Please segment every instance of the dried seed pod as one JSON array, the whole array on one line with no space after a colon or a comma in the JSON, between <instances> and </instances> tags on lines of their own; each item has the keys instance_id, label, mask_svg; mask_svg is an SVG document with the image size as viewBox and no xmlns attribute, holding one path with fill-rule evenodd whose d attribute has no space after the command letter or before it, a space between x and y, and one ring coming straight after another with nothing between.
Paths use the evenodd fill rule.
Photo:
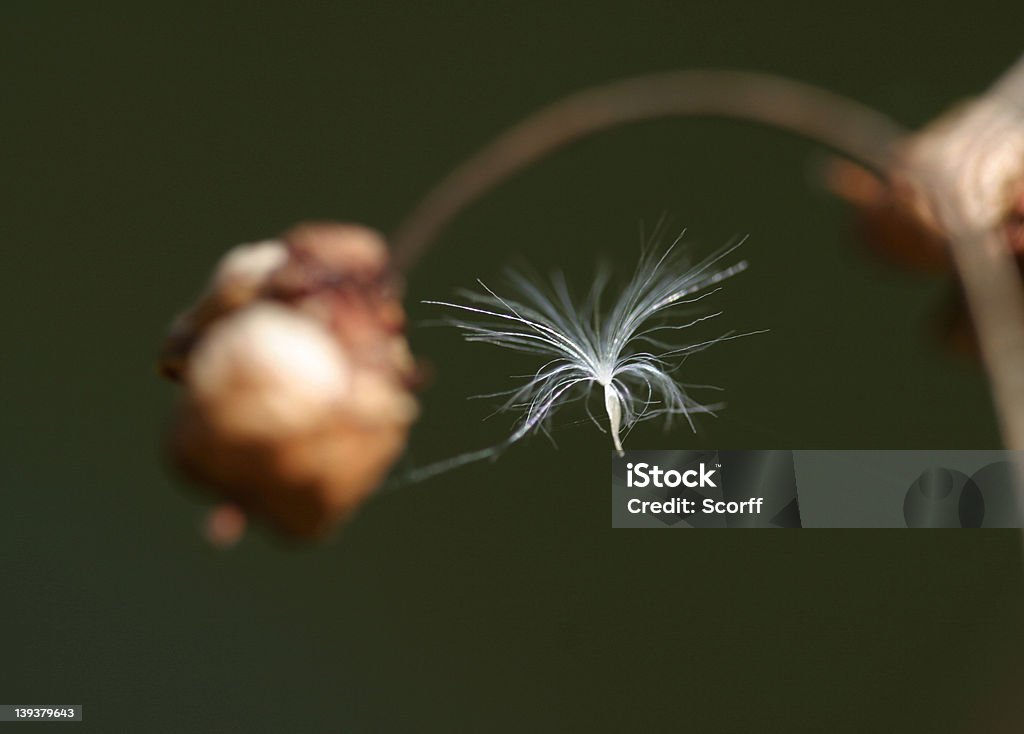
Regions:
<instances>
[{"instance_id":1,"label":"dried seed pod","mask_svg":"<svg viewBox=\"0 0 1024 734\"><path fill-rule=\"evenodd\" d=\"M973 220L993 227L1002 226L1012 250L1024 256L1024 125L1016 124L1001 128L1000 121L1008 115L1014 120L1020 115L1002 108L1005 104L997 97L987 96L955 107L920 131L908 136L895 152L894 162L883 178L847 161L836 162L830 171L829 182L831 188L856 207L869 245L878 252L909 266L929 270L948 265L948 237L934 211L929 181L922 179L922 172L930 171L937 161L946 161L946 168L957 171ZM984 155L975 154L982 147Z\"/></svg>"},{"instance_id":2,"label":"dried seed pod","mask_svg":"<svg viewBox=\"0 0 1024 734\"><path fill-rule=\"evenodd\" d=\"M216 319L260 297L269 275L288 261L288 251L283 241L269 240L258 243L239 245L231 249L221 258L207 287L195 305L175 319L161 351L159 365L162 373L172 379L179 380L187 356L200 333Z\"/></svg>"},{"instance_id":3,"label":"dried seed pod","mask_svg":"<svg viewBox=\"0 0 1024 734\"><path fill-rule=\"evenodd\" d=\"M416 369L405 338L399 281L390 268L388 250L378 234L361 226L305 223L277 240L236 247L221 260L207 289L196 305L175 321L161 356L162 371L183 383L184 393L171 436L172 454L187 474L215 489L225 500L261 517L285 534L302 537L322 536L357 508L378 485L402 451L418 408L412 392Z\"/></svg>"},{"instance_id":4,"label":"dried seed pod","mask_svg":"<svg viewBox=\"0 0 1024 734\"><path fill-rule=\"evenodd\" d=\"M951 266L949 237L934 210L933 192L927 176L937 165L954 172L972 221L1003 231L1005 241L1017 257L1018 267L1024 266L1024 127L1017 122L1019 115L998 97L988 96L957 106L920 131L907 137L895 152L894 162L883 178L847 161L836 161L829 171L828 182L833 190L855 206L865 243L877 254L911 269L935 272L946 270ZM963 353L977 354L976 335L958 282L942 319L943 338L948 347Z\"/></svg>"}]
</instances>

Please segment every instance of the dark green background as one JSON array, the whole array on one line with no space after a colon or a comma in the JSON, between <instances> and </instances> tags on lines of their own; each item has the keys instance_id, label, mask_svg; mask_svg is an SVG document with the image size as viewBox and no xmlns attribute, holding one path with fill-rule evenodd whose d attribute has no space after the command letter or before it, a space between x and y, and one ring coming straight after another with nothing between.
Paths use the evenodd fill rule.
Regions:
<instances>
[{"instance_id":1,"label":"dark green background","mask_svg":"<svg viewBox=\"0 0 1024 734\"><path fill-rule=\"evenodd\" d=\"M195 529L207 501L170 476L158 445L175 393L155 376L154 355L169 318L194 295L222 250L310 218L348 219L390 230L436 178L509 122L578 87L633 73L693 66L728 66L778 72L833 88L916 126L986 84L1020 52L1020 8L1011 2L920 8L910 3L597 2L521 3L343 3L300 9L293 4L193 5L8 2L0 10L0 294L0 558L0 703L83 703L89 731L765 731L984 731L980 712L993 708L1023 650L1020 539L1013 533L894 532L664 533L610 530L607 438L585 425L520 445L493 465L477 465L373 501L345 532L324 547L292 549L257 531L232 553L205 549ZM665 121L615 131L579 144L504 186L459 220L410 279L409 304L414 321L435 316L418 299L443 296L520 258L585 279L599 254L629 266L637 254L639 225L667 212L702 254L745 232L751 269L719 296L725 328L770 328L772 333L720 346L690 361L686 379L723 385L730 405L720 420L701 421L699 435L647 426L629 436L634 448L973 448L999 445L979 368L942 353L931 334L946 284L889 270L859 250L844 208L813 183L820 152L799 139L733 122ZM413 329L414 347L437 368L412 445L413 462L429 461L497 441L508 425L465 396L507 386L508 356L437 329Z\"/></svg>"}]
</instances>

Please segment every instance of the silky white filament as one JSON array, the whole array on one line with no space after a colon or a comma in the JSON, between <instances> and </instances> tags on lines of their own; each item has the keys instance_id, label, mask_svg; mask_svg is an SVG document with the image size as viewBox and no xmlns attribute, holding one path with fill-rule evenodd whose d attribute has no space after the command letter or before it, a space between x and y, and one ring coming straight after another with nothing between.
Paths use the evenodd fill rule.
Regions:
<instances>
[{"instance_id":1,"label":"silky white filament","mask_svg":"<svg viewBox=\"0 0 1024 734\"><path fill-rule=\"evenodd\" d=\"M741 241L692 266L676 251L682 235L661 252L653 248L643 255L633 275L609 309L602 308L602 297L609 281L608 270L599 270L587 295L581 301L573 298L562 274L554 273L546 284L517 272L510 273L511 295L500 295L480 282L483 292L463 291L465 303L425 301L464 314L447 320L465 333L466 341L487 343L544 358L540 367L517 388L483 397L508 396L499 410L521 414L509 437L496 446L472 452L414 471L410 477L413 482L476 460L491 458L533 431L546 430L549 419L562 406L580 399L586 402L595 385L601 386L612 442L621 456L623 434L642 419L683 417L694 431L693 415L713 412L722 405L704 404L692 398L674 375L687 356L722 341L761 332L728 333L710 340L681 344L670 337L722 313L684 316L685 308L719 291L718 283L746 269L746 261L719 268L719 263L741 245ZM589 416L603 432L604 428L586 408Z\"/></svg>"}]
</instances>

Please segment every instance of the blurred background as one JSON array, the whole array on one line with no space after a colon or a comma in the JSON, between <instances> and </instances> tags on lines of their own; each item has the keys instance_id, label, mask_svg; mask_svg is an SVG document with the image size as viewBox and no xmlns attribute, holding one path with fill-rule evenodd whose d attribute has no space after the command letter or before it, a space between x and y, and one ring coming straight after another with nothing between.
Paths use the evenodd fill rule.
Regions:
<instances>
[{"instance_id":1,"label":"blurred background","mask_svg":"<svg viewBox=\"0 0 1024 734\"><path fill-rule=\"evenodd\" d=\"M716 2L405 3L261 4L82 4L7 0L0 11L2 292L0 370L0 704L84 704L86 729L98 731L736 731L740 730L990 732L1024 682L1010 678L1024 652L1020 538L1013 532L660 533L610 530L608 438L587 424L521 443L496 463L472 466L372 500L348 528L324 546L292 547L257 529L230 553L207 549L197 529L210 500L169 472L159 449L176 390L155 375L155 354L170 318L196 295L219 255L232 244L270 237L301 219L350 219L389 231L437 178L504 127L562 94L616 77L683 67L735 67L791 75L873 105L913 128L990 83L1021 51L1013 3L976 2L934 10L882 1L847 4ZM577 144L508 183L460 218L410 276L408 302L413 324L437 317L420 299L440 298L521 260L584 284L600 257L630 268L638 254L640 226L667 214L699 256L744 233L750 269L715 298L727 313L705 331L771 329L767 334L722 344L689 360L685 380L724 386L728 409L692 433L649 424L629 435L633 448L997 448L997 431L980 367L941 350L935 332L949 283L893 270L865 254L851 230L848 211L816 183L823 151L779 132L733 122L668 120L620 129ZM495 443L510 423L467 395L504 388L521 367L498 349L462 343L454 331L413 326L413 347L435 370L405 464L416 465Z\"/></svg>"}]
</instances>

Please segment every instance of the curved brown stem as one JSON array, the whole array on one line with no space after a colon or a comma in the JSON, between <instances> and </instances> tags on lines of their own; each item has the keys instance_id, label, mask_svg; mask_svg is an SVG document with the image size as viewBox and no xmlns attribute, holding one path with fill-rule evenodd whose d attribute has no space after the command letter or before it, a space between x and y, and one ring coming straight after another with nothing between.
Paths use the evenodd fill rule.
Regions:
<instances>
[{"instance_id":1,"label":"curved brown stem","mask_svg":"<svg viewBox=\"0 0 1024 734\"><path fill-rule=\"evenodd\" d=\"M440 181L417 206L392 236L396 266L406 271L415 264L438 234L461 210L512 175L563 146L581 138L626 123L672 116L695 116L736 118L778 127L819 142L878 171L887 170L891 148L906 132L884 115L854 101L810 85L762 73L716 70L689 70L646 75L587 89L554 103L515 125Z\"/></svg>"}]
</instances>

